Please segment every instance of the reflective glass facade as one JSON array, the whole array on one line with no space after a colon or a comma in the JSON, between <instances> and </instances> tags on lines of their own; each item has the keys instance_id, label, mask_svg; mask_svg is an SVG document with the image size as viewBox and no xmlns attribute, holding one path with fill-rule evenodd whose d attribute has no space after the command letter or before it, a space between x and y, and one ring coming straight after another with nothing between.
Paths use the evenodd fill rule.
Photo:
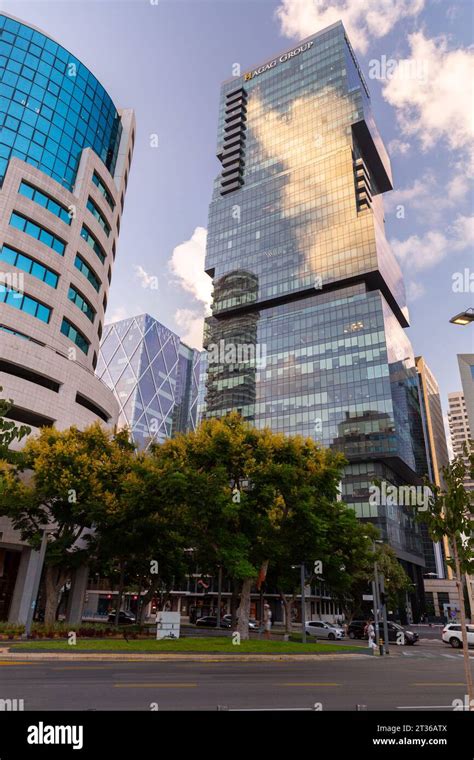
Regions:
<instances>
[{"instance_id":1,"label":"reflective glass facade","mask_svg":"<svg viewBox=\"0 0 474 760\"><path fill-rule=\"evenodd\" d=\"M209 216L206 270L213 279L214 303L204 332L208 356L206 416L222 416L234 408L258 427L307 436L342 451L350 462L343 484L343 497L360 518L375 521L404 561L423 564L420 530L407 508L369 504L369 485L382 476L392 484L419 483L426 465L418 386L413 351L404 329L409 323L402 274L384 234L382 192L392 189L390 165L372 116L368 91L341 23L337 23L259 68L223 84L220 103L217 153L223 169L215 181Z\"/></svg>"},{"instance_id":2,"label":"reflective glass facade","mask_svg":"<svg viewBox=\"0 0 474 760\"><path fill-rule=\"evenodd\" d=\"M199 377L201 353L183 344L178 336L149 315L145 314L105 326L97 370L99 377L113 390L120 405L119 426L128 426L136 444L141 448L146 448L153 442L161 442L176 433L195 429L197 422Z\"/></svg>"},{"instance_id":3,"label":"reflective glass facade","mask_svg":"<svg viewBox=\"0 0 474 760\"><path fill-rule=\"evenodd\" d=\"M9 161L13 155L38 168L68 189L73 190L81 152L88 147L92 148L113 175L115 167L122 128L120 118L110 97L100 83L82 63L63 47L41 33L11 18L0 14L0 187Z\"/></svg>"}]
</instances>

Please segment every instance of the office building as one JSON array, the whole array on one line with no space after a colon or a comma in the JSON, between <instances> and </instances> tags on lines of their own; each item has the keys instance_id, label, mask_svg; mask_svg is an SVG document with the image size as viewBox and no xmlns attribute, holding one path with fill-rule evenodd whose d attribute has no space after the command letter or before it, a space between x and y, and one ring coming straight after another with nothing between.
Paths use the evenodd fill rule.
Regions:
<instances>
[{"instance_id":1,"label":"office building","mask_svg":"<svg viewBox=\"0 0 474 760\"><path fill-rule=\"evenodd\" d=\"M119 427L127 427L131 432L133 439L139 448L145 449L152 443L160 443L176 433L195 429L198 421L198 398L201 352L190 348L174 333L148 314L137 316L106 325L100 351L97 374L113 391L120 408L118 421Z\"/></svg>"},{"instance_id":2,"label":"office building","mask_svg":"<svg viewBox=\"0 0 474 760\"><path fill-rule=\"evenodd\" d=\"M469 461L465 453L465 448L472 439L472 434L469 422L468 411L463 391L448 393L448 421L452 448L454 457L460 457L465 461L467 468L469 465ZM474 480L468 472L465 479L465 485L468 490L474 492Z\"/></svg>"},{"instance_id":3,"label":"office building","mask_svg":"<svg viewBox=\"0 0 474 760\"><path fill-rule=\"evenodd\" d=\"M208 357L206 416L222 416L235 408L256 427L268 426L279 432L309 436L344 453L349 461L341 494L361 520L375 522L412 579L411 605L415 619L422 609L424 563L421 532L412 507L401 504L372 503L369 490L375 479L395 485L419 485L427 467L415 357L404 329L409 325L402 273L385 236L382 194L392 189L390 162L372 116L368 88L342 23L338 22L270 60L222 84L219 110L217 155L222 167L214 185L209 215L206 269L214 284L212 313L204 334Z\"/></svg>"},{"instance_id":4,"label":"office building","mask_svg":"<svg viewBox=\"0 0 474 760\"><path fill-rule=\"evenodd\" d=\"M415 361L419 379L424 436L426 446L427 466L429 480L439 487L445 486L441 469L449 464L449 460L439 387L437 382L424 357L418 356ZM422 523L421 528L426 566L425 571L425 590L426 588L426 579L428 575L442 579L446 576L445 558L443 552L443 547L441 543L434 544L429 538L427 526ZM445 552L448 546L444 546Z\"/></svg>"},{"instance_id":5,"label":"office building","mask_svg":"<svg viewBox=\"0 0 474 760\"><path fill-rule=\"evenodd\" d=\"M112 426L117 420L118 406L111 391L95 374L134 142L135 124L132 110L118 110L108 93L88 68L60 44L35 27L2 13L0 17L0 51L2 70L0 89L0 379L3 396L15 402L8 416L35 429L50 425L62 429L74 424L82 428L97 420ZM0 518L0 545L2 573L0 580L0 617L24 623L37 554L22 544L8 522Z\"/></svg>"}]
</instances>

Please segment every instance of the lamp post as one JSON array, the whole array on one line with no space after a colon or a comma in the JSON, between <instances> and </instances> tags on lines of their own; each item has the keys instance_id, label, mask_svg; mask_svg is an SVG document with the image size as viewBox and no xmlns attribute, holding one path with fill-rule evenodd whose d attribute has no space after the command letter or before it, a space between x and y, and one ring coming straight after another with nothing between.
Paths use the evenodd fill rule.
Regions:
<instances>
[{"instance_id":1,"label":"lamp post","mask_svg":"<svg viewBox=\"0 0 474 760\"><path fill-rule=\"evenodd\" d=\"M474 322L474 307L469 307L464 311L452 317L449 321L454 324L464 326L473 322ZM469 573L465 573L466 586L467 590L471 616L471 623L474 618L474 603L472 591L471 578Z\"/></svg>"},{"instance_id":2,"label":"lamp post","mask_svg":"<svg viewBox=\"0 0 474 760\"><path fill-rule=\"evenodd\" d=\"M218 591L217 600L216 623L216 627L220 629L221 621L221 609L222 587L222 567L223 566L219 565L218 572Z\"/></svg>"}]
</instances>

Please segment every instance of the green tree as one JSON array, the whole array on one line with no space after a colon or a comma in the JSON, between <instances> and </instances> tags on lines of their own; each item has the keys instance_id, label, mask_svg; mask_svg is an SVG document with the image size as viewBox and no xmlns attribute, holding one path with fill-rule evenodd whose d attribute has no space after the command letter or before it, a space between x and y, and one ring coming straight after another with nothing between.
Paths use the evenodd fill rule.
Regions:
<instances>
[{"instance_id":1,"label":"green tree","mask_svg":"<svg viewBox=\"0 0 474 760\"><path fill-rule=\"evenodd\" d=\"M342 508L336 505L337 489L344 460L340 455L318 447L312 440L276 434L267 429L258 430L245 423L238 414L233 413L224 418L206 420L197 431L166 442L154 452L173 474L175 503L188 505L191 527L190 544L201 567L215 569L220 564L240 588L240 603L238 611L238 631L242 639L248 638L248 624L251 590L259 575L274 563L280 562L281 567L304 560L306 553L314 560L315 537L329 529L326 524ZM325 547L320 540L321 553ZM327 563L332 562L327 553Z\"/></svg>"},{"instance_id":2,"label":"green tree","mask_svg":"<svg viewBox=\"0 0 474 760\"><path fill-rule=\"evenodd\" d=\"M418 518L427 524L430 537L435 541L441 541L445 535L449 543L450 555L446 562L452 567L458 593L466 681L470 704L474 706L474 691L469 658L462 574L468 575L474 571L474 535L472 529L472 495L465 489L464 482L469 468L463 457L457 457L448 466L441 468L445 485L444 489L427 481L430 491L427 507L425 511L419 511ZM471 452L470 457L471 468L473 464Z\"/></svg>"},{"instance_id":3,"label":"green tree","mask_svg":"<svg viewBox=\"0 0 474 760\"><path fill-rule=\"evenodd\" d=\"M147 605L160 589L170 589L174 581L185 573L186 523L183 508L175 505L173 477L160 467L159 458L140 453L127 463L121 472L116 472L113 499L94 522L95 533L90 542L96 568L112 576L118 575L118 596L116 608L116 621L117 625L124 590L128 587L139 590L139 623Z\"/></svg>"},{"instance_id":4,"label":"green tree","mask_svg":"<svg viewBox=\"0 0 474 760\"><path fill-rule=\"evenodd\" d=\"M73 570L88 561L90 550L89 546L95 522L101 519L104 511L112 511L116 500L115 487L118 472L124 469L124 459L128 460L131 456L126 434L120 433L115 436L96 423L82 432L73 427L61 432L52 428L43 428L37 437L28 440L23 450L21 462L14 467L2 465L3 487L0 497L0 513L10 518L15 529L19 530L23 541L27 542L33 549L39 549L44 529L49 529L44 572L46 598L45 621L51 624L55 618L61 589Z\"/></svg>"},{"instance_id":5,"label":"green tree","mask_svg":"<svg viewBox=\"0 0 474 760\"><path fill-rule=\"evenodd\" d=\"M17 458L17 453L10 450L10 447L14 440L20 441L26 436L30 434L31 430L28 426L24 425L19 426L12 420L7 418L7 416L13 405L13 401L0 398L0 460L13 461ZM0 392L4 389L0 386Z\"/></svg>"}]
</instances>

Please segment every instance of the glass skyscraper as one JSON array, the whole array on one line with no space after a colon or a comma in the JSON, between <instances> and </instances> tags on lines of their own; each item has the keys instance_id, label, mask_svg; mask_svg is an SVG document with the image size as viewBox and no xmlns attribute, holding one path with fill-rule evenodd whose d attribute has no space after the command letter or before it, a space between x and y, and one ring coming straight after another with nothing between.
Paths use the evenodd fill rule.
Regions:
<instances>
[{"instance_id":1,"label":"glass skyscraper","mask_svg":"<svg viewBox=\"0 0 474 760\"><path fill-rule=\"evenodd\" d=\"M385 236L382 194L392 189L390 162L372 116L369 91L343 26L340 21L271 60L223 84L220 99L217 154L221 164L209 210L206 270L213 280L214 301L205 329L205 345L208 350L206 416L221 416L236 408L255 426L309 437L342 451L349 461L343 484L343 498L361 519L375 522L422 593L423 552L420 532L411 507L369 503L369 487L376 478L394 485L419 484L427 468L414 352L404 330L409 325L402 274Z\"/></svg>"},{"instance_id":2,"label":"glass skyscraper","mask_svg":"<svg viewBox=\"0 0 474 760\"><path fill-rule=\"evenodd\" d=\"M137 446L142 449L146 448L152 443L161 443L175 433L195 430L198 420L199 385L201 366L201 352L182 343L179 337L148 314L144 314L106 325L102 342L97 370L99 377L113 390L120 407L118 423L120 427L128 427Z\"/></svg>"}]
</instances>

